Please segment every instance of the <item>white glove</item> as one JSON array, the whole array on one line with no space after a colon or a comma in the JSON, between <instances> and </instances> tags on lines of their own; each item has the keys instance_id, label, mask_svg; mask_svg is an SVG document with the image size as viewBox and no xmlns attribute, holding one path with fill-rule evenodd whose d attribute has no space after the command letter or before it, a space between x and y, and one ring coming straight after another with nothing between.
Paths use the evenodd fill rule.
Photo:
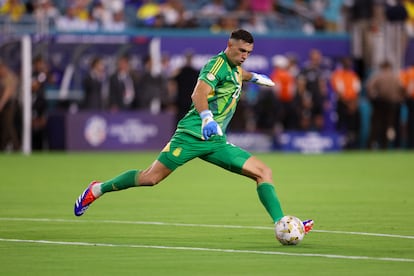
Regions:
<instances>
[{"instance_id":1,"label":"white glove","mask_svg":"<svg viewBox=\"0 0 414 276\"><path fill-rule=\"evenodd\" d=\"M211 136L215 135L219 135L222 136L223 134L221 128L213 118L212 112L209 110L205 110L199 113L202 120L202 126L201 126L203 138L207 141Z\"/></svg>"},{"instance_id":2,"label":"white glove","mask_svg":"<svg viewBox=\"0 0 414 276\"><path fill-rule=\"evenodd\" d=\"M269 77L265 75L252 72L252 77L249 81L260 85L269 86L274 86L275 84Z\"/></svg>"}]
</instances>

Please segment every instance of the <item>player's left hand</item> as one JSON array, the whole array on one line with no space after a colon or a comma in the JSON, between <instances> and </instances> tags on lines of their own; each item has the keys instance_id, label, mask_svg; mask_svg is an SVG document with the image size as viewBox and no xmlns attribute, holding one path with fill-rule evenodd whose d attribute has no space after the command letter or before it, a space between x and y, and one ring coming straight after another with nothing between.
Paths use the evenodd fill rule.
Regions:
<instances>
[{"instance_id":1,"label":"player's left hand","mask_svg":"<svg viewBox=\"0 0 414 276\"><path fill-rule=\"evenodd\" d=\"M265 75L252 72L252 79L251 77L250 82L256 83L260 85L268 86L273 87L271 86L275 86L275 84L269 77Z\"/></svg>"}]
</instances>

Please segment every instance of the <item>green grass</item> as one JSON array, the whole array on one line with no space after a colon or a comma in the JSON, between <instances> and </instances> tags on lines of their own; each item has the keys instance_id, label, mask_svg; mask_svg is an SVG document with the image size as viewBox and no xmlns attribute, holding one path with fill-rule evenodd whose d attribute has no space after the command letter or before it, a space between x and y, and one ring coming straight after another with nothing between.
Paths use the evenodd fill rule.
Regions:
<instances>
[{"instance_id":1,"label":"green grass","mask_svg":"<svg viewBox=\"0 0 414 276\"><path fill-rule=\"evenodd\" d=\"M131 168L144 168L154 160L158 153L53 153L28 155L0 155L0 203L0 275L414 275L414 154L407 152L353 152L324 155L274 154L259 154L260 158L272 167L278 194L286 214L315 219L315 230L297 246L282 246L275 239L270 218L259 201L252 181L198 160L193 161L180 168L158 186L151 188L138 188L108 194L94 203L84 216L77 218L73 215L73 202L92 179L105 180Z\"/></svg>"}]
</instances>

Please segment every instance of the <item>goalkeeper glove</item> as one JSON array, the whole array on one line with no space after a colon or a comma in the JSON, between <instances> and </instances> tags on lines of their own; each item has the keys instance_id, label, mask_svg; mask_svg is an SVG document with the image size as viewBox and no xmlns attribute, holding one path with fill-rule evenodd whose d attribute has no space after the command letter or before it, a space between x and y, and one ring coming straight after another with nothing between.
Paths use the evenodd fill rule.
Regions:
<instances>
[{"instance_id":1,"label":"goalkeeper glove","mask_svg":"<svg viewBox=\"0 0 414 276\"><path fill-rule=\"evenodd\" d=\"M221 128L213 118L212 112L209 110L205 110L199 113L202 120L202 126L201 126L203 138L207 141L211 136L215 135L219 135L222 136L223 134Z\"/></svg>"},{"instance_id":2,"label":"goalkeeper glove","mask_svg":"<svg viewBox=\"0 0 414 276\"><path fill-rule=\"evenodd\" d=\"M252 72L252 77L249 81L260 85L269 86L274 86L275 84L269 77L265 75Z\"/></svg>"}]
</instances>

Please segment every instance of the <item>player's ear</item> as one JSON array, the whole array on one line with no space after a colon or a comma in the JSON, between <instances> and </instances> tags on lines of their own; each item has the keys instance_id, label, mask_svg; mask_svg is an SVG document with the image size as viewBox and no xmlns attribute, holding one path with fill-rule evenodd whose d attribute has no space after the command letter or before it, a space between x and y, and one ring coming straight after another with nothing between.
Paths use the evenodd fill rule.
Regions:
<instances>
[{"instance_id":1,"label":"player's ear","mask_svg":"<svg viewBox=\"0 0 414 276\"><path fill-rule=\"evenodd\" d=\"M229 39L227 43L227 47L231 47L233 44L233 43L232 39Z\"/></svg>"}]
</instances>

